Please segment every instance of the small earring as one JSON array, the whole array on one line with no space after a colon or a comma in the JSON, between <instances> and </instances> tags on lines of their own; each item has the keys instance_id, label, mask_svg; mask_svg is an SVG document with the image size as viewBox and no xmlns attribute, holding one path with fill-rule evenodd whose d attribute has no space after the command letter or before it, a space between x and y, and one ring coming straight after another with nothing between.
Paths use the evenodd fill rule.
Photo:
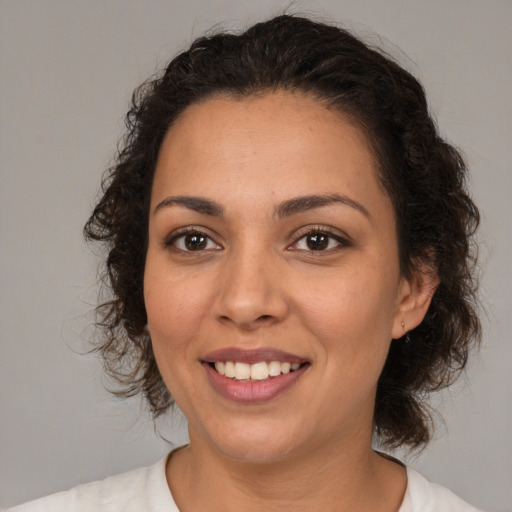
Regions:
<instances>
[{"instance_id":1,"label":"small earring","mask_svg":"<svg viewBox=\"0 0 512 512\"><path fill-rule=\"evenodd\" d=\"M401 326L404 330L404 334L403 337L405 337L405 343L410 343L409 332L405 330L405 325L404 321L401 321Z\"/></svg>"}]
</instances>

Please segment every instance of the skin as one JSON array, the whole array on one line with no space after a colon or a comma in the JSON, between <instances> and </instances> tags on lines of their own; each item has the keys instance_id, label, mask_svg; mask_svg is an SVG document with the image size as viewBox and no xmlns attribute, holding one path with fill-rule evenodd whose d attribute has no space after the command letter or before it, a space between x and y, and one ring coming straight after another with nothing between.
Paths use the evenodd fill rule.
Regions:
<instances>
[{"instance_id":1,"label":"skin","mask_svg":"<svg viewBox=\"0 0 512 512\"><path fill-rule=\"evenodd\" d=\"M170 457L167 468L168 483L180 510L282 510L287 506L297 510L395 511L399 508L406 486L405 469L371 451L376 386L391 342L420 323L428 307L435 284L430 272L405 279L400 273L393 206L377 178L377 169L365 135L339 113L326 108L316 99L288 92L277 92L241 100L221 96L189 107L169 129L160 152L153 184L144 289L149 328L159 369L166 384L189 423L190 444ZM209 352L227 347L280 349L306 359L311 364L293 386L269 401L240 404L222 396L211 386L200 360ZM275 213L284 202L307 195L333 196L344 199L316 207ZM206 211L167 199L177 197L201 197L216 203L223 213ZM200 250L187 250L183 227L207 237ZM306 235L330 232L327 247L313 251Z\"/></svg>"}]
</instances>

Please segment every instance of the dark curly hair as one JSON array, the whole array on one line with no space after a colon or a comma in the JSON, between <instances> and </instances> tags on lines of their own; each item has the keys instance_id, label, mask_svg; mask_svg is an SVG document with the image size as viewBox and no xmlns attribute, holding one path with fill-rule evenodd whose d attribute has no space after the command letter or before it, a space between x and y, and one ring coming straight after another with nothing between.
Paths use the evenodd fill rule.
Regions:
<instances>
[{"instance_id":1,"label":"dark curly hair","mask_svg":"<svg viewBox=\"0 0 512 512\"><path fill-rule=\"evenodd\" d=\"M110 295L97 309L103 336L96 348L102 355L107 373L119 383L115 394L125 397L143 393L155 418L167 410L173 401L159 373L146 327L147 321L143 292L143 278L147 245L148 213L153 176L160 147L168 128L188 106L217 95L241 98L270 91L281 90L309 94L350 118L367 136L379 167L379 177L393 204L396 213L401 271L407 276L419 265L435 269L440 282L428 312L422 323L404 339L394 340L378 384L374 420L376 433L383 444L390 446L408 445L416 448L428 442L433 424L426 399L429 393L449 385L465 367L471 347L480 341L480 327L476 307L475 253L471 239L479 223L479 214L466 189L466 167L459 152L440 137L429 111L423 88L415 78L381 50L371 48L343 29L299 17L283 15L258 24L239 34L219 33L199 38L185 51L172 60L161 75L141 85L134 93L131 108L126 117L127 133L118 152L115 164L105 173L101 197L84 229L86 238L102 242L109 251L102 279Z\"/></svg>"}]
</instances>

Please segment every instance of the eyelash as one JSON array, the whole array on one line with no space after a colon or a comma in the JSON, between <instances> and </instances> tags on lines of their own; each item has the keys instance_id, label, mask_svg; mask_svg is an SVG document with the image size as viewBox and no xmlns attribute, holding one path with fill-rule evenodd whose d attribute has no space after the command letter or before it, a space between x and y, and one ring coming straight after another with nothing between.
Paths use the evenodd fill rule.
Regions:
<instances>
[{"instance_id":1,"label":"eyelash","mask_svg":"<svg viewBox=\"0 0 512 512\"><path fill-rule=\"evenodd\" d=\"M291 250L308 252L317 255L321 253L330 253L344 247L349 247L352 245L348 238L334 232L327 228L318 226L318 227L309 228L298 237L287 249ZM221 250L222 248L212 237L200 229L193 227L186 227L170 235L164 242L164 248L172 248L184 254L201 253L214 250ZM194 235L205 239L206 247L195 250L189 249L185 247L178 247L178 243L181 239L185 245L185 240L188 235ZM302 248L298 247L299 243L304 240L307 245L307 237L317 236L326 237L327 246L320 249ZM212 243L217 247L212 249L207 246ZM333 240L337 244L333 247L329 247Z\"/></svg>"},{"instance_id":2,"label":"eyelash","mask_svg":"<svg viewBox=\"0 0 512 512\"><path fill-rule=\"evenodd\" d=\"M203 249L194 250L190 250L186 248L181 248L177 246L177 243L181 238L185 244L185 238L189 235L194 235L206 239L206 244L212 243L220 249L220 245L215 242L212 237L200 229L193 227L188 227L181 229L177 232L171 234L164 242L164 247L169 248L173 248L178 251L185 254L188 253L199 253L212 250L207 248ZM220 250L215 248L214 250Z\"/></svg>"},{"instance_id":3,"label":"eyelash","mask_svg":"<svg viewBox=\"0 0 512 512\"><path fill-rule=\"evenodd\" d=\"M301 234L292 245L288 246L292 250L297 250L309 252L311 254L319 255L322 253L330 253L339 249L352 246L352 244L347 237L322 226L312 227L314 228L309 227L307 231ZM327 238L327 248L317 249L306 248L302 249L297 248L298 244L303 240L307 242L307 238L317 235ZM329 246L333 240L337 244L333 247L329 247Z\"/></svg>"}]
</instances>

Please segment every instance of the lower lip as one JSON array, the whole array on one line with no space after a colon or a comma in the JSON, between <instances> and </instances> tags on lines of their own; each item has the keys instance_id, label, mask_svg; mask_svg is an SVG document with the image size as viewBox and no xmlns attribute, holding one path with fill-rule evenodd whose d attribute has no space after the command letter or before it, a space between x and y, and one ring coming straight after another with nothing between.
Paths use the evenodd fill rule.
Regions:
<instances>
[{"instance_id":1,"label":"lower lip","mask_svg":"<svg viewBox=\"0 0 512 512\"><path fill-rule=\"evenodd\" d=\"M242 402L249 403L269 401L282 393L293 385L307 369L310 365L304 365L292 372L275 377L268 378L267 380L261 381L252 380L242 381L233 380L220 374L207 363L202 363L205 369L210 382L216 391L226 398L236 402Z\"/></svg>"}]
</instances>

